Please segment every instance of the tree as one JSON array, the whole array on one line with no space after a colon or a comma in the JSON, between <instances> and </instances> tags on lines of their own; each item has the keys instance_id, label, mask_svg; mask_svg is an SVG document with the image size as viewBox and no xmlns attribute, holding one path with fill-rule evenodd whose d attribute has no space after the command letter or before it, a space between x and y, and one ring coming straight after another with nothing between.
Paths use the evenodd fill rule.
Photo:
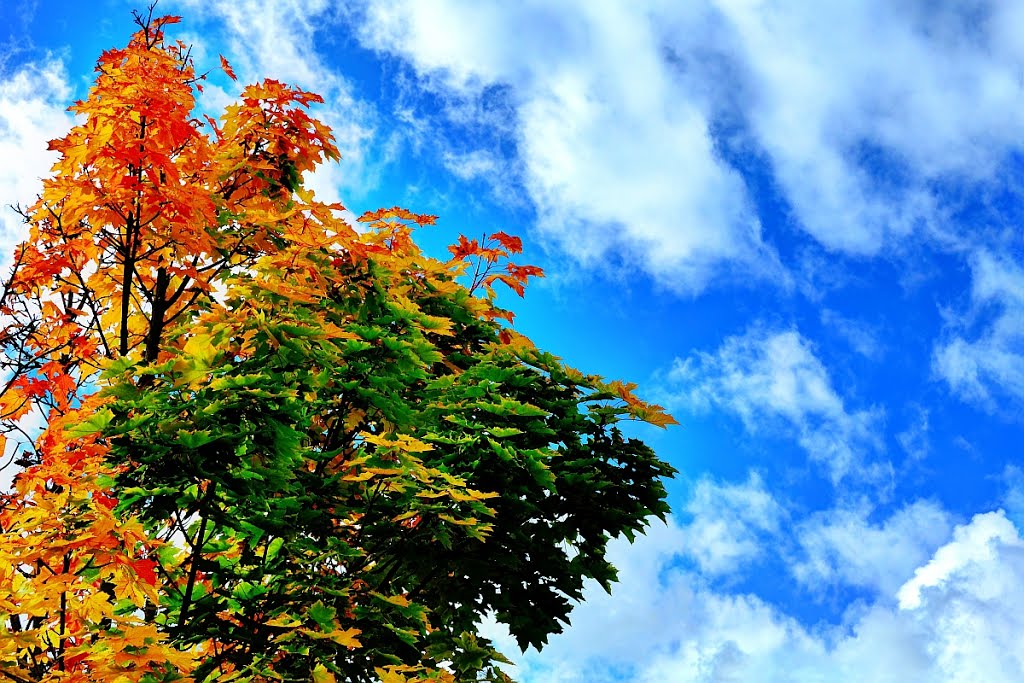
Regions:
<instances>
[{"instance_id":1,"label":"tree","mask_svg":"<svg viewBox=\"0 0 1024 683\"><path fill-rule=\"evenodd\" d=\"M320 97L271 80L247 87L219 120L195 118L195 92L203 88L187 47L163 34L179 18L149 15L125 48L103 53L89 96L71 108L85 119L50 147L60 155L35 204L23 211L28 229L0 298L5 377L0 406L6 435L20 434L20 472L0 514L0 675L12 681L159 680L508 680L496 665L506 661L478 631L481 618L491 612L525 645L541 646L562 627L589 577L609 589L616 573L604 557L609 538L634 535L668 511L661 479L675 472L640 441L623 436L618 424L631 419L666 427L673 418L633 395L634 386L579 373L515 331L493 288L501 282L519 294L540 269L511 263L522 242L500 231L481 241L461 237L443 262L421 252L411 235L436 219L396 207L363 214L357 231L303 185L303 174L338 156L329 129L306 112ZM31 441L22 424L34 414L46 417L43 433Z\"/></svg>"}]
</instances>

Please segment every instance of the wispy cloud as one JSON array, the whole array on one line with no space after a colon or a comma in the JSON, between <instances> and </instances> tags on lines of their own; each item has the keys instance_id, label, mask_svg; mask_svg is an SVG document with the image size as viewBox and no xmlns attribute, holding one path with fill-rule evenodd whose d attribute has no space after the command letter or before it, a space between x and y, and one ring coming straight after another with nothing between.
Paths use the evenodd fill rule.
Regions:
<instances>
[{"instance_id":1,"label":"wispy cloud","mask_svg":"<svg viewBox=\"0 0 1024 683\"><path fill-rule=\"evenodd\" d=\"M908 408L911 415L911 421L904 430L896 434L896 440L907 455L911 462L920 461L927 457L931 449L930 436L931 427L929 411L916 404L911 404Z\"/></svg>"},{"instance_id":2,"label":"wispy cloud","mask_svg":"<svg viewBox=\"0 0 1024 683\"><path fill-rule=\"evenodd\" d=\"M481 150L476 150L463 154L459 154L449 151L442 156L446 168L455 175L464 180L470 180L491 175L497 173L501 165L501 161L497 159L493 155Z\"/></svg>"},{"instance_id":3,"label":"wispy cloud","mask_svg":"<svg viewBox=\"0 0 1024 683\"><path fill-rule=\"evenodd\" d=\"M933 358L933 369L955 394L965 400L992 411L1014 414L1019 418L1024 407L1024 269L1007 255L997 255L985 250L978 250L972 260L971 306L965 315L955 323L954 331L947 340L937 345ZM971 328L980 328L979 332L971 334Z\"/></svg>"},{"instance_id":4,"label":"wispy cloud","mask_svg":"<svg viewBox=\"0 0 1024 683\"><path fill-rule=\"evenodd\" d=\"M682 552L694 561L704 576L736 574L765 553L765 539L777 535L781 524L787 517L785 510L765 488L761 477L752 472L745 483L723 483L704 478L697 482L691 497L684 509L691 521L682 528Z\"/></svg>"},{"instance_id":5,"label":"wispy cloud","mask_svg":"<svg viewBox=\"0 0 1024 683\"><path fill-rule=\"evenodd\" d=\"M817 357L810 343L795 329L774 330L755 325L742 335L727 338L714 353L697 352L686 358L677 359L669 375L675 401L697 411L717 409L736 414L751 433L777 432L795 438L811 459L825 467L834 484L848 476L882 478L887 470L878 463L869 463L869 456L881 449L882 411L875 407L849 411L843 399L833 386L828 370Z\"/></svg>"},{"instance_id":6,"label":"wispy cloud","mask_svg":"<svg viewBox=\"0 0 1024 683\"><path fill-rule=\"evenodd\" d=\"M766 153L782 193L803 229L828 248L859 254L873 254L912 235L952 231L935 185L947 182L997 182L997 170L1019 146L1024 124L1014 113L1024 102L1020 81L1024 53L1009 28L1021 20L1021 9L1005 3L952 3L939 8L927 3L888 3L877 0L829 2L826 6L804 3L757 3L717 0L704 23L718 30L697 33L715 37L695 44L737 66L735 78L711 80L689 33L668 37L688 59L694 78L708 83L717 100L738 108L757 147Z\"/></svg>"},{"instance_id":7,"label":"wispy cloud","mask_svg":"<svg viewBox=\"0 0 1024 683\"><path fill-rule=\"evenodd\" d=\"M791 569L795 577L813 591L837 585L867 588L884 598L893 598L901 585L912 577L914 569L926 561L949 536L952 526L950 514L935 502L916 501L900 508L887 518L875 522L871 520L873 508L865 503L818 512L803 520L796 527L796 536L803 557L792 564Z\"/></svg>"},{"instance_id":8,"label":"wispy cloud","mask_svg":"<svg viewBox=\"0 0 1024 683\"><path fill-rule=\"evenodd\" d=\"M821 321L827 330L836 335L842 340L855 352L871 360L879 360L885 351L884 346L880 340L877 330L863 321L848 318L834 310L825 308L821 312Z\"/></svg>"}]
</instances>

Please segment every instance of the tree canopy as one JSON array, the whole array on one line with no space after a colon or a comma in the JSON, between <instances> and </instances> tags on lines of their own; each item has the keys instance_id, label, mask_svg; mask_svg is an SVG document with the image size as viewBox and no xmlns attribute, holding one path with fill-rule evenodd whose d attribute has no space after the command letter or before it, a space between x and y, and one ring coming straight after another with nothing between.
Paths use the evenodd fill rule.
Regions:
<instances>
[{"instance_id":1,"label":"tree canopy","mask_svg":"<svg viewBox=\"0 0 1024 683\"><path fill-rule=\"evenodd\" d=\"M12 681L453 681L508 680L498 667L506 661L478 631L486 614L507 625L521 646L541 646L563 627L588 578L609 589L616 572L604 557L610 538L635 535L668 511L662 479L675 471L619 428L624 419L665 426L675 420L636 397L633 386L576 371L513 329L511 312L500 307L494 287L505 286L519 294L540 269L510 261L523 249L519 238L499 231L476 241L461 236L443 261L420 251L412 234L436 219L395 207L366 213L352 226L342 218L342 205L321 203L304 184L305 174L340 157L327 127L308 112L321 98L271 79L246 87L218 120L197 114L196 96L207 76L196 71L188 46L163 32L179 18L136 15L139 28L126 47L103 52L89 96L70 107L82 121L50 146L59 156L35 203L23 210L27 228L2 291L0 415L9 450L22 466L0 508L0 676Z\"/></svg>"}]
</instances>

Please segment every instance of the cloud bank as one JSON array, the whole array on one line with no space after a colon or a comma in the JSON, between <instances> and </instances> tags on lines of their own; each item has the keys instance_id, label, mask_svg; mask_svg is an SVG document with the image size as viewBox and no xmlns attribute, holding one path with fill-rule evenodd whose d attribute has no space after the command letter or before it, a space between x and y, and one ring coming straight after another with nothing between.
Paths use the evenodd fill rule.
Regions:
<instances>
[{"instance_id":1,"label":"cloud bank","mask_svg":"<svg viewBox=\"0 0 1024 683\"><path fill-rule=\"evenodd\" d=\"M1011 3L972 2L934 7L931 3L837 2L827 4L715 0L699 3L660 2L622 5L586 2L485 4L440 0L370 0L360 4L364 45L408 60L425 86L454 101L481 99L490 87L508 88L514 107L511 116L526 188L547 234L569 252L586 261L625 257L681 291L697 292L714 279L742 277L788 283L777 255L778 240L767 234L751 198L766 187L777 193L785 223L772 228L775 237L796 229L829 251L867 257L917 237L944 248L973 242L975 235L950 223L940 188L949 183L999 183L999 172L1024 139L1022 72L1024 53L1014 32L1024 13ZM752 187L756 174L766 174L767 181Z\"/></svg>"},{"instance_id":2,"label":"cloud bank","mask_svg":"<svg viewBox=\"0 0 1024 683\"><path fill-rule=\"evenodd\" d=\"M552 640L543 657L531 652L519 659L517 675L528 683L622 682L629 683L706 683L730 681L817 683L931 681L937 683L976 681L1012 683L1024 676L1024 653L1019 640L1024 628L1024 595L1018 588L1024 577L1024 539L1001 511L980 514L946 535L943 544L917 568L904 568L902 584L894 594L879 593L875 602L850 606L842 623L809 629L779 609L752 595L718 592L677 563L687 534L675 521L656 528L632 547L620 542L613 550L622 581L610 597L592 586L585 603L573 613L573 628ZM880 534L906 526L908 517L923 516L923 529L933 524L936 511L920 505L898 514L874 531ZM899 563L918 556L917 549L898 544L888 547ZM499 643L512 653L514 645L494 628ZM892 585L888 579L867 581L882 590Z\"/></svg>"}]
</instances>

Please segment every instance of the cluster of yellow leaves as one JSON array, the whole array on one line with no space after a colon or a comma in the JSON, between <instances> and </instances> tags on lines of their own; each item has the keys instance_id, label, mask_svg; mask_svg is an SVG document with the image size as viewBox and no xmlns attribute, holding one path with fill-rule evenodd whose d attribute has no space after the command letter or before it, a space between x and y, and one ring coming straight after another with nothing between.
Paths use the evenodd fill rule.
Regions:
<instances>
[{"instance_id":1,"label":"cluster of yellow leaves","mask_svg":"<svg viewBox=\"0 0 1024 683\"><path fill-rule=\"evenodd\" d=\"M175 671L185 675L192 668L194 653L183 652L167 644L167 636L142 617L147 606L159 602L158 592L168 587L155 556L161 544L148 537L138 520L114 512L117 502L98 484L112 474L105 462L106 448L91 435L71 436L94 411L97 403L93 400L51 422L37 443L42 462L16 475L14 492L5 497L0 515L0 646L0 670L10 679L75 681L112 680L128 676L133 680L144 672Z\"/></svg>"}]
</instances>

